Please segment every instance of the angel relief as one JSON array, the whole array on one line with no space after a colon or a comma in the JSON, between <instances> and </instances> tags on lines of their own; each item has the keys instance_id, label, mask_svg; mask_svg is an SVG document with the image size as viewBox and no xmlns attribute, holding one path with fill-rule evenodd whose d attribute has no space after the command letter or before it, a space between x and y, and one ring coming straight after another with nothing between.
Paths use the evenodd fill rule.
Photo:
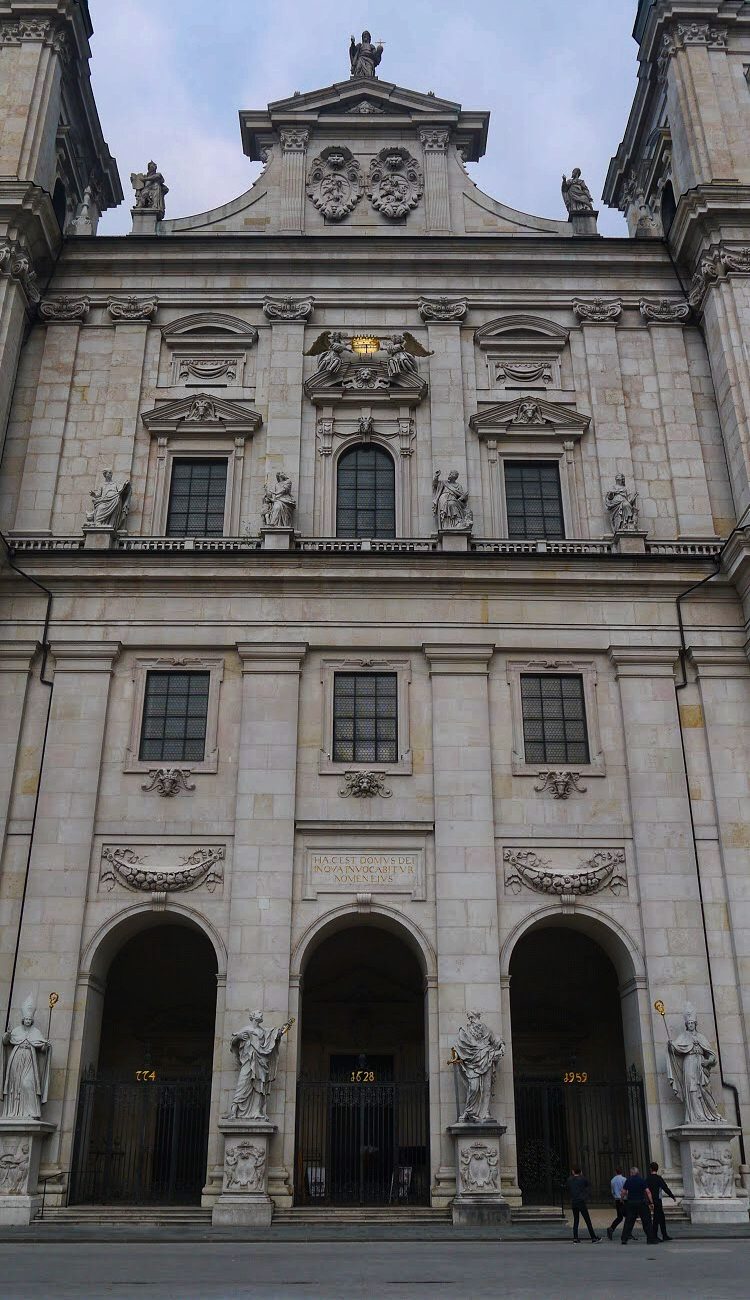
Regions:
<instances>
[{"instance_id":1,"label":"angel relief","mask_svg":"<svg viewBox=\"0 0 750 1300\"><path fill-rule=\"evenodd\" d=\"M305 387L309 397L318 392L338 389L342 395L367 390L388 393L392 390L414 393L420 401L426 390L426 384L419 374L417 358L432 355L411 333L405 332L382 338L359 335L350 336L337 329L321 333L306 355L319 358L317 371Z\"/></svg>"}]
</instances>

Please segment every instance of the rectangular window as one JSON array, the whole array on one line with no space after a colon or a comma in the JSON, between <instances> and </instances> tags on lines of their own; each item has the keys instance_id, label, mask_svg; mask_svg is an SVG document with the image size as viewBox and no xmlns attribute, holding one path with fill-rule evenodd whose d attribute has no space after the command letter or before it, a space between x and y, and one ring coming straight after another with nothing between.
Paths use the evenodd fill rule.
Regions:
<instances>
[{"instance_id":1,"label":"rectangular window","mask_svg":"<svg viewBox=\"0 0 750 1300\"><path fill-rule=\"evenodd\" d=\"M374 763L394 763L398 761L397 706L397 675L389 673L334 673L333 725L333 762Z\"/></svg>"},{"instance_id":2,"label":"rectangular window","mask_svg":"<svg viewBox=\"0 0 750 1300\"><path fill-rule=\"evenodd\" d=\"M227 459L183 459L173 460L167 523L167 535L178 537L222 536L224 530L227 478Z\"/></svg>"},{"instance_id":3,"label":"rectangular window","mask_svg":"<svg viewBox=\"0 0 750 1300\"><path fill-rule=\"evenodd\" d=\"M579 675L521 674L521 692L525 755L525 762L532 764L569 764L588 765L590 759L583 685L583 678Z\"/></svg>"},{"instance_id":4,"label":"rectangular window","mask_svg":"<svg viewBox=\"0 0 750 1300\"><path fill-rule=\"evenodd\" d=\"M154 671L147 674L144 700L139 757L141 761L168 762L202 762L205 756L206 733L210 676L210 672L164 672Z\"/></svg>"},{"instance_id":5,"label":"rectangular window","mask_svg":"<svg viewBox=\"0 0 750 1300\"><path fill-rule=\"evenodd\" d=\"M542 539L560 539L565 538L559 468L557 462L537 461L506 461L504 466L506 502L509 538Z\"/></svg>"}]
</instances>

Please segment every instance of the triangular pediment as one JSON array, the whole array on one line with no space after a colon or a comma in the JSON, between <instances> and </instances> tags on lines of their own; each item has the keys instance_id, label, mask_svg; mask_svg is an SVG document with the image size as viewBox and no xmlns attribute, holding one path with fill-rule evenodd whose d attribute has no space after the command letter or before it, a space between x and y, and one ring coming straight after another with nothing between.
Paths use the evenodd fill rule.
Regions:
<instances>
[{"instance_id":1,"label":"triangular pediment","mask_svg":"<svg viewBox=\"0 0 750 1300\"><path fill-rule=\"evenodd\" d=\"M488 406L470 417L470 427L480 435L495 437L498 433L510 435L533 435L562 433L571 438L579 437L588 430L591 422L590 417L582 415L573 407L551 402L537 396L526 396Z\"/></svg>"},{"instance_id":2,"label":"triangular pediment","mask_svg":"<svg viewBox=\"0 0 750 1300\"><path fill-rule=\"evenodd\" d=\"M338 112L346 113L359 102L365 100L392 113L429 115L446 114L456 118L462 109L460 104L433 95L407 89L376 78L353 78L322 89L307 92L270 103L268 109L272 117L283 114L302 115Z\"/></svg>"},{"instance_id":3,"label":"triangular pediment","mask_svg":"<svg viewBox=\"0 0 750 1300\"><path fill-rule=\"evenodd\" d=\"M143 423L152 434L165 434L181 432L215 433L225 431L238 435L249 434L256 431L262 423L262 416L245 402L232 401L206 393L196 393L189 396L158 404L155 408L142 414Z\"/></svg>"}]
</instances>

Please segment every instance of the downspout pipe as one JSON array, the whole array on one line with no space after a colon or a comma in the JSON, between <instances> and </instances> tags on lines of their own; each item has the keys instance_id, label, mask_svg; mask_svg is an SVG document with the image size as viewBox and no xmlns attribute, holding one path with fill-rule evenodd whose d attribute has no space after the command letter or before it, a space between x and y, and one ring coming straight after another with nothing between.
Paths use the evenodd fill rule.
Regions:
<instances>
[{"instance_id":1,"label":"downspout pipe","mask_svg":"<svg viewBox=\"0 0 750 1300\"><path fill-rule=\"evenodd\" d=\"M676 597L676 604L680 643L679 657L680 665L680 680L675 682L675 689L683 765L688 797L688 806L701 914L703 934L709 980L709 989L717 1038L717 1055L721 1085L733 1095L736 1123L740 1129L739 1140L741 1163L747 1164L738 1087L725 1078L723 1067L718 1018L706 918L705 902L701 874L696 830L690 788L689 770L683 725L679 707L679 692L687 688L687 658L689 650L686 639L682 608L683 601L712 581L720 572L724 553L729 543L742 529L750 511L750 506L726 539L718 555L714 557L714 571L698 582L692 585Z\"/></svg>"},{"instance_id":2,"label":"downspout pipe","mask_svg":"<svg viewBox=\"0 0 750 1300\"><path fill-rule=\"evenodd\" d=\"M42 637L42 656L39 679L40 683L48 689L48 699L39 765L39 774L33 809L18 922L8 995L8 1003L5 1021L5 1031L9 1030L12 1008L12 1002L19 958L22 929L28 890L31 863L42 783L41 776L44 764L51 714L53 680L47 678L46 673L50 651L49 631L53 598L52 592L36 579L24 571L14 560L12 545L1 531L0 538L5 549L5 558L10 569L45 595L46 605Z\"/></svg>"}]
</instances>

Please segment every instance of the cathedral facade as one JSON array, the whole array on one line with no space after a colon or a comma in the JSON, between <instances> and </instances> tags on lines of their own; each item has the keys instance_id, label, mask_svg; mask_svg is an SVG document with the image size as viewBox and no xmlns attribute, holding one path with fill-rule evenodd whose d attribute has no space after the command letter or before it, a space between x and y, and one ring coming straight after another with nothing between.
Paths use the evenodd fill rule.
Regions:
<instances>
[{"instance_id":1,"label":"cathedral facade","mask_svg":"<svg viewBox=\"0 0 750 1300\"><path fill-rule=\"evenodd\" d=\"M750 670L747 623L750 612L750 5L730 0L640 0L636 21L640 81L630 119L606 180L604 202L626 214L628 238L601 238L592 194L577 170L565 181L559 221L525 215L482 193L465 169L486 153L490 114L389 82L387 55L364 34L342 58L342 81L239 114L243 150L265 168L248 193L212 212L175 218L156 162L133 174L133 233L97 237L97 221L124 193L90 94L87 0L0 0L0 527L2 531L0 985L9 1030L33 1016L45 1046L30 1164L4 1190L30 1214L92 1204L216 1206L262 1196L276 1214L379 1205L447 1213L457 1194L492 1190L509 1209L554 1205L571 1162L582 1161L603 1198L615 1166L657 1160L686 1202L739 1200L748 1183L744 1141L750 1129ZM679 1128L687 1114L674 1062L688 1002L705 1042L706 1079L724 1126L688 1171ZM495 1046L477 1088L497 1124L479 1152L454 1132L468 1093L458 1043L473 1012ZM22 1111L5 1103L0 1135L9 1168L23 1165ZM229 1145L242 1108L264 1135Z\"/></svg>"}]
</instances>

